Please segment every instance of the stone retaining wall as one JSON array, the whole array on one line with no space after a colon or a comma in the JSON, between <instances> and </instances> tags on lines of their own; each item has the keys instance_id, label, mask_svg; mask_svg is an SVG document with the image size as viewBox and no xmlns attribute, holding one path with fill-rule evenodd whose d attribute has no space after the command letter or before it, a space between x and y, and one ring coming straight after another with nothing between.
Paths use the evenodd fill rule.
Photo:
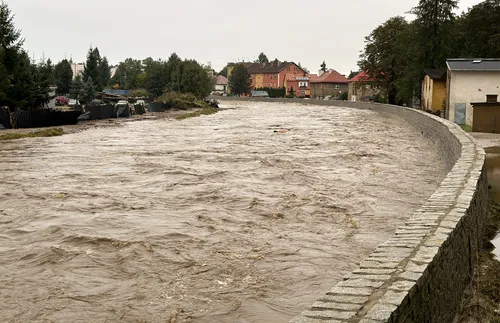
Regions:
<instances>
[{"instance_id":1,"label":"stone retaining wall","mask_svg":"<svg viewBox=\"0 0 500 323\"><path fill-rule=\"evenodd\" d=\"M359 108L396 114L414 126L439 147L449 172L438 188L421 208L397 230L391 239L382 244L347 277L314 303L312 307L290 322L295 323L353 322L366 323L394 322L417 323L432 322L441 323L452 322L461 300L463 292L470 283L478 260L478 254L488 215L488 197L486 173L484 166L485 153L472 137L461 130L459 126L440 118L417 110L388 105L339 101L331 101L271 99L244 99L255 101L296 103Z\"/></svg>"}]
</instances>

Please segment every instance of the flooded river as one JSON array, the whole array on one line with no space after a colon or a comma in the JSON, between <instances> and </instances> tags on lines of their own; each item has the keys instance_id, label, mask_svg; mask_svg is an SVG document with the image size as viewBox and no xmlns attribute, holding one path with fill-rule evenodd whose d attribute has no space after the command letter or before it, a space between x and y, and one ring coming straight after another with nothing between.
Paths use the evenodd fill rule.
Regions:
<instances>
[{"instance_id":1,"label":"flooded river","mask_svg":"<svg viewBox=\"0 0 500 323\"><path fill-rule=\"evenodd\" d=\"M196 322L211 323L286 322L301 312L351 270L380 243L388 239L397 227L430 196L444 176L444 167L435 149L404 121L389 115L355 109L268 103L231 103L223 104L223 110L216 114L181 121L160 119L124 123L120 126L92 129L55 138L34 138L0 143L0 316L2 322L108 322L159 323ZM285 128L289 132L273 132Z\"/></svg>"}]
</instances>

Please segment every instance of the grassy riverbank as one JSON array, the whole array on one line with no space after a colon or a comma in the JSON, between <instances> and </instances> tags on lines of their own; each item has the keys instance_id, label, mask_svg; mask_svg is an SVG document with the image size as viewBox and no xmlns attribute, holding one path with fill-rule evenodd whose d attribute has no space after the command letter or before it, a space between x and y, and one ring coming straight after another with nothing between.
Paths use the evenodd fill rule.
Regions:
<instances>
[{"instance_id":1,"label":"grassy riverbank","mask_svg":"<svg viewBox=\"0 0 500 323\"><path fill-rule=\"evenodd\" d=\"M59 128L47 128L49 129L45 129L32 132L24 133L11 133L0 135L0 141L6 140L10 140L26 138L37 137L47 137L60 136L64 134L64 133L63 129Z\"/></svg>"}]
</instances>

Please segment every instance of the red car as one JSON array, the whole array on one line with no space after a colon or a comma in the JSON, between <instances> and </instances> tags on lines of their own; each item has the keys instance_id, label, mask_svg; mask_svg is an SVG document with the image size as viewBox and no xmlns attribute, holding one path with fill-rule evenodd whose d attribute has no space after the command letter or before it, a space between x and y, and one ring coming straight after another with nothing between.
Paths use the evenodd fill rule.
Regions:
<instances>
[{"instance_id":1,"label":"red car","mask_svg":"<svg viewBox=\"0 0 500 323\"><path fill-rule=\"evenodd\" d=\"M63 96L58 96L55 98L55 102L56 106L68 105L69 101L69 99Z\"/></svg>"}]
</instances>

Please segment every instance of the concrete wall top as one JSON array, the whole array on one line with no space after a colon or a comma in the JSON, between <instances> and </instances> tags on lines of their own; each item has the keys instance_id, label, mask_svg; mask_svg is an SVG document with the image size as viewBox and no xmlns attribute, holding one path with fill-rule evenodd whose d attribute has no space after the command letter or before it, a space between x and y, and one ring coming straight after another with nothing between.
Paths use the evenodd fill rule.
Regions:
<instances>
[{"instance_id":1,"label":"concrete wall top","mask_svg":"<svg viewBox=\"0 0 500 323\"><path fill-rule=\"evenodd\" d=\"M438 117L413 109L390 105L341 101L325 101L294 99L280 99L226 98L231 100L296 103L348 107L393 113L403 118L418 129L427 138L437 144L448 168L448 174L430 198L395 233L392 238L382 244L347 277L291 322L295 323L354 322L358 323L403 322L451 322L460 303L464 289L469 285L474 271L481 239L487 218L488 197L486 175L484 169L485 153L472 136L464 132L459 126Z\"/></svg>"}]
</instances>

